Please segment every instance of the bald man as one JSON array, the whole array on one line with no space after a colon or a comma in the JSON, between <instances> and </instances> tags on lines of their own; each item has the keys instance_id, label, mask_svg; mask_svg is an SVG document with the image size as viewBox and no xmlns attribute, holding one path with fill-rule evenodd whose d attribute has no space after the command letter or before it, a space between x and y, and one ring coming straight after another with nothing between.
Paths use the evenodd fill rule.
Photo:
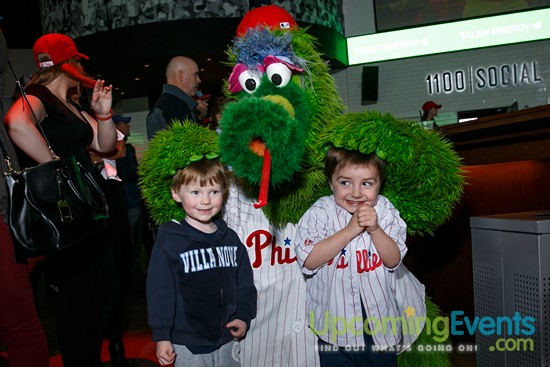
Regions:
<instances>
[{"instance_id":1,"label":"bald man","mask_svg":"<svg viewBox=\"0 0 550 367\"><path fill-rule=\"evenodd\" d=\"M205 106L198 106L198 102L192 98L201 81L199 77L199 70L195 61L190 58L182 56L176 56L170 60L166 68L166 84L164 84L162 92L154 107L150 112L146 120L148 139L151 139L157 131L167 128L172 122L175 119L182 121L187 120L198 122L196 115L192 111L198 107L203 108Z\"/></svg>"}]
</instances>

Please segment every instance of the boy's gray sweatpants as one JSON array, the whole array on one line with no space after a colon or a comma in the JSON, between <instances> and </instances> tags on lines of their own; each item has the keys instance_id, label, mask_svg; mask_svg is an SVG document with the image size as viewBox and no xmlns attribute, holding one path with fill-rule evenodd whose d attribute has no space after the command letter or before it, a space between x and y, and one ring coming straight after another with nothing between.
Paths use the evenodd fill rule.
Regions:
<instances>
[{"instance_id":1,"label":"boy's gray sweatpants","mask_svg":"<svg viewBox=\"0 0 550 367\"><path fill-rule=\"evenodd\" d=\"M238 342L232 341L213 352L204 354L194 354L189 351L189 349L182 345L173 345L175 351L177 355L175 360L174 367L240 367L239 356L239 346Z\"/></svg>"}]
</instances>

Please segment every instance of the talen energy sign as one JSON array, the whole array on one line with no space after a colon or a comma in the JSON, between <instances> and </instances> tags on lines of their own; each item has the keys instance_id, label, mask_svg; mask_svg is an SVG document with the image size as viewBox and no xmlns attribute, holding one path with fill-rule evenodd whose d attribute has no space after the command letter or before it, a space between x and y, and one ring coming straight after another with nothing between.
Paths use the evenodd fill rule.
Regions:
<instances>
[{"instance_id":1,"label":"talen energy sign","mask_svg":"<svg viewBox=\"0 0 550 367\"><path fill-rule=\"evenodd\" d=\"M526 62L476 67L470 66L464 69L460 69L452 71L445 71L437 73L433 73L426 76L425 81L428 95L446 94L468 92L473 95L476 91L499 88L535 84L543 82L540 67L537 61Z\"/></svg>"},{"instance_id":2,"label":"talen energy sign","mask_svg":"<svg viewBox=\"0 0 550 367\"><path fill-rule=\"evenodd\" d=\"M550 39L550 8L535 10L516 13L435 25L347 38L348 64L353 65L405 58L410 57L457 51L546 39Z\"/></svg>"}]
</instances>

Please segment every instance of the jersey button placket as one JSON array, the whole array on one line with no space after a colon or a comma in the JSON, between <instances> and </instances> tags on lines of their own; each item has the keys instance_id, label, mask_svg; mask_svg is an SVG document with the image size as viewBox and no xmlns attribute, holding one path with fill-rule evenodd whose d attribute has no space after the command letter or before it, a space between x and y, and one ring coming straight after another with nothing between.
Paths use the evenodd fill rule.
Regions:
<instances>
[{"instance_id":1,"label":"jersey button placket","mask_svg":"<svg viewBox=\"0 0 550 367\"><path fill-rule=\"evenodd\" d=\"M299 321L295 321L292 326L292 331L296 333L299 333L303 331L304 327L304 326L303 322Z\"/></svg>"}]
</instances>

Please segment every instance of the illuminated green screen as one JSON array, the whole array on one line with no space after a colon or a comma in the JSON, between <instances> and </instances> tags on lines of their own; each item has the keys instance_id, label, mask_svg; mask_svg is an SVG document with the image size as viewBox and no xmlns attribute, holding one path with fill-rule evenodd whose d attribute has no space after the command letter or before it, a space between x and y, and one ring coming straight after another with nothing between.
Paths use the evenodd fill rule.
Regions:
<instances>
[{"instance_id":1,"label":"illuminated green screen","mask_svg":"<svg viewBox=\"0 0 550 367\"><path fill-rule=\"evenodd\" d=\"M541 40L550 38L550 9L545 9L477 19L408 29L347 38L348 64L352 65L441 53L530 41Z\"/></svg>"}]
</instances>

